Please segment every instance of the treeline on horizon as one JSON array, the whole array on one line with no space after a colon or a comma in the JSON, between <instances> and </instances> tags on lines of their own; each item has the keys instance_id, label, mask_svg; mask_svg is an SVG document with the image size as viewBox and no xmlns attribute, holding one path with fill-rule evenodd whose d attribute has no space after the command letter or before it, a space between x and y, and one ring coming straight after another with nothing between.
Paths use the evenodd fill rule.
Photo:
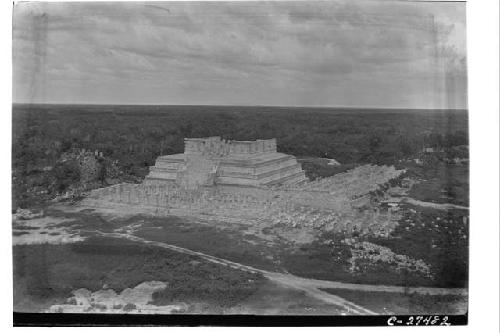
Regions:
<instances>
[{"instance_id":1,"label":"treeline on horizon","mask_svg":"<svg viewBox=\"0 0 500 333\"><path fill-rule=\"evenodd\" d=\"M218 111L222 109L230 109L234 110L236 108L249 110L256 109L272 111L277 109L296 110L324 110L328 112L372 111L389 112L426 111L432 112L439 111L467 112L467 109L458 108L452 109L407 108L387 107L371 107L349 106L300 106L278 105L230 105L224 104L220 105L210 104L124 104L74 103L35 103L13 102L13 108L22 108L51 109L56 108L60 110L63 109L66 111L77 110L81 111L84 109L87 111L116 111L116 108L120 108L121 111L129 110L130 111L136 111L141 108L144 110L154 108L155 110L168 111L175 109L180 110L185 109L202 108L206 111Z\"/></svg>"},{"instance_id":2,"label":"treeline on horizon","mask_svg":"<svg viewBox=\"0 0 500 333\"><path fill-rule=\"evenodd\" d=\"M468 144L467 125L467 114L450 111L420 112L413 111L384 114L380 112L359 114L353 111L337 113L314 112L315 108L304 108L304 112L290 114L286 109L278 108L273 112L247 107L224 107L222 111L210 110L215 107L162 107L130 106L126 109L104 106L99 114L87 106L70 106L71 110L67 110L65 106L28 106L13 109L13 146L14 160L28 152L33 162L56 158L58 154L73 148L83 148L102 151L106 156L114 157L126 165L151 165L159 154L179 153L183 151L183 137L221 136L226 139L247 140L277 138L279 151L299 156L310 156L334 158L342 163L390 163L418 152L424 147L440 147L444 148Z\"/></svg>"},{"instance_id":3,"label":"treeline on horizon","mask_svg":"<svg viewBox=\"0 0 500 333\"><path fill-rule=\"evenodd\" d=\"M293 112L286 108L252 107L178 106L127 106L41 105L15 104L13 108L13 169L20 178L47 166L54 166L61 154L74 148L101 151L105 157L117 160L125 173L142 177L158 156L184 152L183 138L194 137L221 136L226 139L247 140L277 138L278 151L300 157L320 157L333 158L343 164L362 163L395 164L399 160L415 156L425 147L438 147L454 156L458 153L452 147L468 145L468 121L467 112L438 110L434 111L378 111L334 110L330 112L325 108L300 108Z\"/></svg>"}]
</instances>

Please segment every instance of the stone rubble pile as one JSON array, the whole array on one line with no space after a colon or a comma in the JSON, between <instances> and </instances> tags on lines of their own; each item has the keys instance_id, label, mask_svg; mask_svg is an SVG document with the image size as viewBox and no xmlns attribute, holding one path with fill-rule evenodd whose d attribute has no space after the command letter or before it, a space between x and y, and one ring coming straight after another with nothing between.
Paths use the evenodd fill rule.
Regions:
<instances>
[{"instance_id":1,"label":"stone rubble pile","mask_svg":"<svg viewBox=\"0 0 500 333\"><path fill-rule=\"evenodd\" d=\"M307 207L300 207L296 210L280 211L276 212L271 218L274 224L279 224L294 228L309 228L321 231L343 232L347 234L352 234L356 232L362 235L372 235L378 237L387 237L397 224L399 214L382 213L371 211L361 212L350 209L346 209L342 211L328 210L314 210Z\"/></svg>"},{"instance_id":2,"label":"stone rubble pile","mask_svg":"<svg viewBox=\"0 0 500 333\"><path fill-rule=\"evenodd\" d=\"M349 269L351 273L359 273L364 271L367 269L366 264L362 264L367 261L371 264L374 265L381 262L393 265L395 271L400 273L404 271L412 273L418 273L426 277L432 278L431 267L422 260L420 259L414 259L404 255L394 253L389 248L371 243L366 241L361 242L357 242L353 239L348 238L342 241L345 244L350 245L351 249L350 267Z\"/></svg>"}]
</instances>

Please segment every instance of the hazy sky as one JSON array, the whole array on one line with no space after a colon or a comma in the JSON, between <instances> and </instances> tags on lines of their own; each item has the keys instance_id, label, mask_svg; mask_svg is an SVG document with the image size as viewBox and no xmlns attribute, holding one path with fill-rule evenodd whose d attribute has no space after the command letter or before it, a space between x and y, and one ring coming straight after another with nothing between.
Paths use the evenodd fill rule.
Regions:
<instances>
[{"instance_id":1,"label":"hazy sky","mask_svg":"<svg viewBox=\"0 0 500 333\"><path fill-rule=\"evenodd\" d=\"M133 3L17 3L14 10L13 53L14 65L13 102L98 103L129 104L203 104L284 105L437 108L466 108L466 72L465 3L440 3L381 0L301 2Z\"/></svg>"}]
</instances>

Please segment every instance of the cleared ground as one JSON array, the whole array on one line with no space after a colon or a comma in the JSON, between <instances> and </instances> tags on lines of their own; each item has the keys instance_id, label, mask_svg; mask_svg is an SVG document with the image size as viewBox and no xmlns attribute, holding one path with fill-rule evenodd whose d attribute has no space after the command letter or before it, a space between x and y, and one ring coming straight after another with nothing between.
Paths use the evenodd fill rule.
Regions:
<instances>
[{"instance_id":1,"label":"cleared ground","mask_svg":"<svg viewBox=\"0 0 500 333\"><path fill-rule=\"evenodd\" d=\"M165 281L170 287L154 294L152 304L158 306L181 304L180 310L192 313L222 313L241 310L247 313L319 313L332 314L349 313L349 308L360 313L379 312L386 302L383 297L378 306L374 305L370 309L336 294L331 296L317 288L335 288L370 290L358 285L349 286L340 284L303 280L278 274L290 272L307 277L321 278L325 274L328 279L347 282L385 284L389 281L372 270L363 281L363 274L355 278L340 264L337 271L327 264L332 261L332 254L339 253L320 240L299 250L304 254L296 254L285 242L278 247L275 241L270 244L253 235L246 235L244 229L213 226L203 222L174 217L161 218L148 215L111 214L109 209L102 212L68 206L64 209L49 209L46 214L53 215L55 228L88 238L83 242L77 239L71 244L15 245L15 272L17 309L25 311L40 311L54 304L65 304L75 289L84 288L96 292L106 287L118 292L126 288L132 288L145 281ZM245 271L241 266L225 267L217 262L207 263L188 253L180 253L187 258L181 260L167 251L168 256L154 247L164 244L172 244L235 262L272 272L263 276L280 284L284 294L278 297L284 300L283 307L278 309L264 301L258 302L259 289L268 282L259 283L259 279L248 278L247 274L256 275ZM96 232L144 241L157 241L149 244L123 243L108 237L96 237ZM34 219L25 233L39 232ZM440 302L447 302L456 303L457 299L443 298ZM326 249L324 255L318 255L318 247ZM312 305L303 307L293 307L292 303ZM39 221L48 221L46 216Z\"/></svg>"}]
</instances>

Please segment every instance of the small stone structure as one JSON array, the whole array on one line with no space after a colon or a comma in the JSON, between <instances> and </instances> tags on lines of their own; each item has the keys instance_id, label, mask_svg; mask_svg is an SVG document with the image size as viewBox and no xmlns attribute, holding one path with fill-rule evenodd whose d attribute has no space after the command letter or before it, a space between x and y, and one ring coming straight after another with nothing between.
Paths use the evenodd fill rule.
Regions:
<instances>
[{"instance_id":1,"label":"small stone structure","mask_svg":"<svg viewBox=\"0 0 500 333\"><path fill-rule=\"evenodd\" d=\"M289 185L301 183L306 180L305 174L297 160L293 156L277 152L276 139L248 141L230 141L215 137L185 139L185 153L158 157L154 166L150 167L150 172L146 179L146 183L173 182L187 188L193 189L201 186L224 185L249 186L258 187L272 185Z\"/></svg>"}]
</instances>

